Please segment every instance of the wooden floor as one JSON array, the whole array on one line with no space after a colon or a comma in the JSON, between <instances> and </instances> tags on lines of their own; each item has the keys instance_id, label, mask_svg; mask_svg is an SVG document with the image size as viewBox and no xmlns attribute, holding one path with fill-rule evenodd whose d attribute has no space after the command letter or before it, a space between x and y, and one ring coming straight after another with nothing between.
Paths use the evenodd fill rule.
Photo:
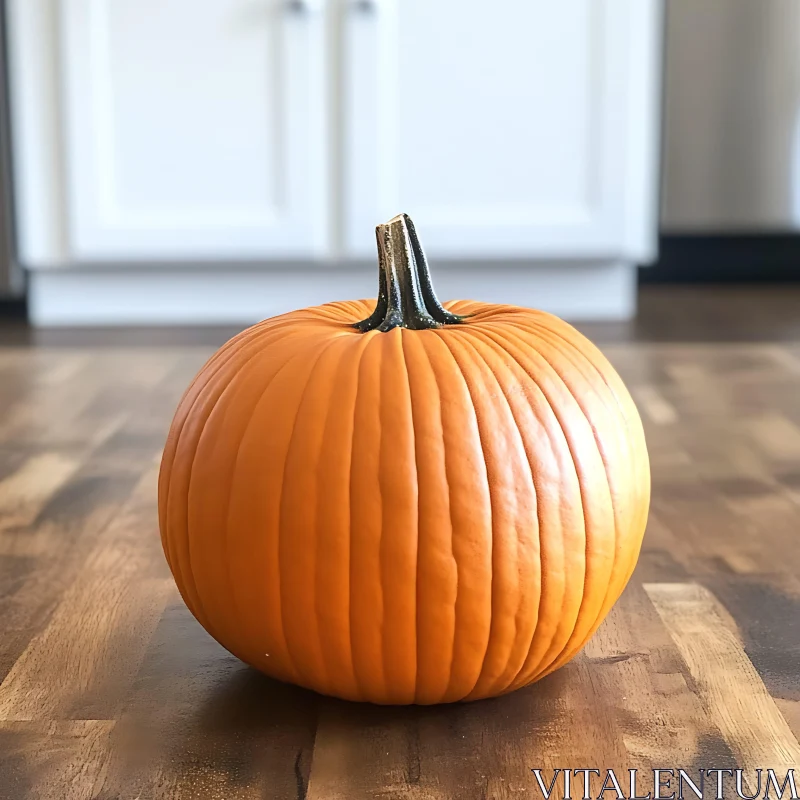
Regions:
<instances>
[{"instance_id":1,"label":"wooden floor","mask_svg":"<svg viewBox=\"0 0 800 800\"><path fill-rule=\"evenodd\" d=\"M0 799L174 798L360 800L364 798L541 798L532 769L574 768L683 768L696 777L700 768L785 769L800 767L800 349L790 313L783 328L757 308L777 341L719 341L720 314L689 326L696 341L609 341L603 346L631 389L645 421L653 468L652 513L639 568L618 605L579 658L540 683L502 699L448 707L398 709L355 706L278 684L245 667L210 639L187 612L173 585L160 549L155 510L156 477L162 441L179 394L212 350L213 335L197 338L202 344L132 344L120 335L116 345L90 336L41 343L15 332L0 353ZM730 339L767 339L742 305L740 328L729 318ZM679 328L682 322L667 293L658 313Z\"/></svg>"}]
</instances>

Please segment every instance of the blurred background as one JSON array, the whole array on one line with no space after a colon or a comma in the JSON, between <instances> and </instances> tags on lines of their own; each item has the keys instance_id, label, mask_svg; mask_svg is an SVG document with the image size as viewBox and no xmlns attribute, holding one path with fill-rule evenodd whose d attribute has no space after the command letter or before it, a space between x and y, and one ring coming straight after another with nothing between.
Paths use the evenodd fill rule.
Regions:
<instances>
[{"instance_id":1,"label":"blurred background","mask_svg":"<svg viewBox=\"0 0 800 800\"><path fill-rule=\"evenodd\" d=\"M374 225L402 211L412 214L433 261L439 295L531 304L579 321L631 322L655 295L691 302L710 295L663 285L795 281L800 277L800 6L793 0L636 0L466 3L458 0L252 0L8 0L3 4L2 199L0 286L2 313L37 327L241 325L303 305L375 293ZM746 295L724 291L734 306Z\"/></svg>"}]
</instances>

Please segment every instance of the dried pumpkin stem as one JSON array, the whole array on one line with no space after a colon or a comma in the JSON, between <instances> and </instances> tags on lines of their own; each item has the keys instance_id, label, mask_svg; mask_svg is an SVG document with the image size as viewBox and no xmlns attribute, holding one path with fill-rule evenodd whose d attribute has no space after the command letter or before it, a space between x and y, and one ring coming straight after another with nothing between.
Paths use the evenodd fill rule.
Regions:
<instances>
[{"instance_id":1,"label":"dried pumpkin stem","mask_svg":"<svg viewBox=\"0 0 800 800\"><path fill-rule=\"evenodd\" d=\"M439 301L433 288L428 262L416 231L414 223L407 214L403 214L407 229L414 259L416 264L419 283L424 303L429 314L437 321L443 324L456 324L462 321L461 317L446 310Z\"/></svg>"},{"instance_id":2,"label":"dried pumpkin stem","mask_svg":"<svg viewBox=\"0 0 800 800\"><path fill-rule=\"evenodd\" d=\"M439 327L460 322L461 318L445 310L435 295L426 258L412 221L407 215L401 214L376 228L379 259L379 281L378 300L374 311L367 319L353 325L362 332L377 330L384 332L397 327L404 327L415 330Z\"/></svg>"}]
</instances>

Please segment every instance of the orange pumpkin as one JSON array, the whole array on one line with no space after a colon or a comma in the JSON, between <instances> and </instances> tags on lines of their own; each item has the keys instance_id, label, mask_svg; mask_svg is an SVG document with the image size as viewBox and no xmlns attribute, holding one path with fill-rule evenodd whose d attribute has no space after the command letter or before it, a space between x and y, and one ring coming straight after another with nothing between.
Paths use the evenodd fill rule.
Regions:
<instances>
[{"instance_id":1,"label":"orange pumpkin","mask_svg":"<svg viewBox=\"0 0 800 800\"><path fill-rule=\"evenodd\" d=\"M159 514L164 551L183 598L205 629L234 655L273 677L343 698L393 704L434 703L483 698L515 690L559 668L580 650L620 595L637 561L649 505L649 464L639 415L621 380L602 354L574 328L550 314L524 308L467 301L438 304L412 222L404 214L379 227L380 280L378 301L335 302L268 319L237 335L207 362L181 400L165 447L159 483Z\"/></svg>"}]
</instances>

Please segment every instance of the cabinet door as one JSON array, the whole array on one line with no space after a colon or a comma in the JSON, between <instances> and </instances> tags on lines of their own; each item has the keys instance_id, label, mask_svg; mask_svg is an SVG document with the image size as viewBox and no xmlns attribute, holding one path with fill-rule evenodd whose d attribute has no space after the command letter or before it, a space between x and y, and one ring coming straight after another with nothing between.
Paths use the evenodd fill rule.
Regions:
<instances>
[{"instance_id":1,"label":"cabinet door","mask_svg":"<svg viewBox=\"0 0 800 800\"><path fill-rule=\"evenodd\" d=\"M86 259L186 259L307 257L324 252L327 232L325 175L324 16L313 0L298 2L242 0L64 0L62 8L67 190L70 246L73 256Z\"/></svg>"},{"instance_id":2,"label":"cabinet door","mask_svg":"<svg viewBox=\"0 0 800 800\"><path fill-rule=\"evenodd\" d=\"M426 246L433 252L449 257L572 257L620 255L626 238L626 193L642 173L647 148L632 140L655 128L642 122L650 111L635 94L642 73L656 70L638 42L655 41L654 4L651 0L566 0L559 2L504 0L356 0L347 9L345 57L346 241L351 252L366 253L374 248L372 226L402 211L416 218Z\"/></svg>"}]
</instances>

